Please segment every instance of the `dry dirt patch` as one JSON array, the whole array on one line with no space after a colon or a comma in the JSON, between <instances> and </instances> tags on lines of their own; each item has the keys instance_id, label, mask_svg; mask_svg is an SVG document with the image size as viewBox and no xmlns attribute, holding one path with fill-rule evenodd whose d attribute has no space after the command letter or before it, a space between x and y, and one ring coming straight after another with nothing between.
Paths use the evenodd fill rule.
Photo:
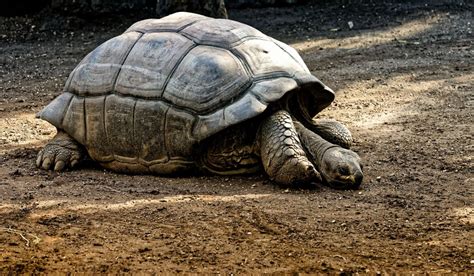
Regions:
<instances>
[{"instance_id":1,"label":"dry dirt patch","mask_svg":"<svg viewBox=\"0 0 474 276\"><path fill-rule=\"evenodd\" d=\"M250 24L298 49L312 72L338 93L336 102L321 115L335 118L349 125L356 140L355 150L362 156L365 166L365 184L357 191L337 191L322 187L277 187L260 175L236 177L195 177L171 178L114 174L87 163L79 169L59 174L38 170L34 166L37 150L55 133L48 125L34 119L34 114L59 93L67 75L84 55L103 41L123 31L136 17L91 19L65 18L58 16L23 18L0 18L0 66L0 244L0 273L65 272L218 272L222 273L255 272L360 273L391 272L473 272L472 210L473 206L473 87L472 8L462 1L412 1L408 3L386 3L345 6L279 8L230 11L231 17ZM353 29L348 28L348 21L353 21Z\"/></svg>"}]
</instances>

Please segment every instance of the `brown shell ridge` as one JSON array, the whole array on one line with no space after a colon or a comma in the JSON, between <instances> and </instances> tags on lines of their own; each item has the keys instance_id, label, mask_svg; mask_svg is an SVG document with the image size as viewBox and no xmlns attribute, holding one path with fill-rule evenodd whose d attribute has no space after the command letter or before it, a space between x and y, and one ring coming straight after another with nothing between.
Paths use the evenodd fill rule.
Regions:
<instances>
[{"instance_id":1,"label":"brown shell ridge","mask_svg":"<svg viewBox=\"0 0 474 276\"><path fill-rule=\"evenodd\" d=\"M229 50L249 40L256 39L256 40L271 41L271 39L267 38L265 34L265 36L259 36L251 35L243 37L239 40L233 43L228 44L226 43L221 43L204 40L201 40L189 34L180 32L177 32L177 33L187 38L195 43L200 45L211 46L217 47Z\"/></svg>"},{"instance_id":2,"label":"brown shell ridge","mask_svg":"<svg viewBox=\"0 0 474 276\"><path fill-rule=\"evenodd\" d=\"M127 98L138 99L146 101L159 101L169 106L172 106L182 111L194 116L195 115L203 115L213 111L206 110L201 112L198 112L186 107L178 105L167 100L163 98L155 97L148 97L146 98L133 95L130 95L121 93L114 91L110 91L105 93L97 94L90 94L78 95L72 92L66 91L63 93L68 93L73 95L74 97L81 98L90 98L107 96L114 95L121 97ZM220 108L215 108L218 109Z\"/></svg>"},{"instance_id":3,"label":"brown shell ridge","mask_svg":"<svg viewBox=\"0 0 474 276\"><path fill-rule=\"evenodd\" d=\"M274 71L274 72L262 74L257 75L253 77L253 81L256 82L264 80L282 77L295 78L295 74L291 74L285 71Z\"/></svg>"},{"instance_id":4,"label":"brown shell ridge","mask_svg":"<svg viewBox=\"0 0 474 276\"><path fill-rule=\"evenodd\" d=\"M251 69L248 64L240 53L234 48L231 48L227 50L230 51L238 60L243 67L246 72L247 75L250 76L251 82L255 81L254 80L254 75Z\"/></svg>"},{"instance_id":5,"label":"brown shell ridge","mask_svg":"<svg viewBox=\"0 0 474 276\"><path fill-rule=\"evenodd\" d=\"M242 92L244 92L250 88L255 81L252 77L250 77L250 81L247 82L242 85L237 89L239 92L235 94L238 95L234 97L229 100L231 104L241 98L245 96L245 93ZM215 111L226 107L219 106L219 107L199 112L197 112L193 110L193 114L200 115L211 113ZM174 103L168 103L174 106L176 106L180 109L185 110L184 106L182 108ZM201 104L204 104L209 102L213 100L214 99L210 99L207 101L201 102ZM177 98L184 99L184 98L174 96ZM164 103L169 102L167 101L163 101Z\"/></svg>"},{"instance_id":6,"label":"brown shell ridge","mask_svg":"<svg viewBox=\"0 0 474 276\"><path fill-rule=\"evenodd\" d=\"M134 95L130 95L121 93L114 90L115 91L109 91L102 93L97 93L91 94L87 93L83 93L83 95L79 95L73 92L69 91L64 91L64 93L71 93L74 97L83 98L89 98L106 96L113 95L130 98L143 100L148 101L160 101L168 105L173 106L179 109L192 115L203 115L211 113L221 108L222 107L218 107L213 109L198 112L187 107L178 105L161 97L143 97ZM280 71L273 73L256 76L250 76L250 81L246 83L239 89L241 93L235 93L238 95L230 100L231 104L232 103L245 96L245 93L241 92L245 91L255 83L260 81L265 80L282 77L292 78L300 84L302 82L295 78L295 74L290 74L284 71Z\"/></svg>"},{"instance_id":7,"label":"brown shell ridge","mask_svg":"<svg viewBox=\"0 0 474 276\"><path fill-rule=\"evenodd\" d=\"M213 20L213 18L209 18L209 19L196 20L187 24L182 26L182 27L176 29L164 28L157 28L146 30L138 28L139 29L133 29L127 30L123 33L132 32L148 33L167 32L171 32L181 34L180 31L198 22L204 21Z\"/></svg>"}]
</instances>

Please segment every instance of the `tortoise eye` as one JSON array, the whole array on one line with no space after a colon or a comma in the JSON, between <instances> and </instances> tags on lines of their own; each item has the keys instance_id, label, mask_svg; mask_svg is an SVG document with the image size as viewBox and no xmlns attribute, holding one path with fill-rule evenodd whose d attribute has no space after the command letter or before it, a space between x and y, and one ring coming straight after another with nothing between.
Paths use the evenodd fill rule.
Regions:
<instances>
[{"instance_id":1,"label":"tortoise eye","mask_svg":"<svg viewBox=\"0 0 474 276\"><path fill-rule=\"evenodd\" d=\"M347 167L343 166L345 167L339 167L338 169L338 173L341 175L349 175L349 171Z\"/></svg>"}]
</instances>

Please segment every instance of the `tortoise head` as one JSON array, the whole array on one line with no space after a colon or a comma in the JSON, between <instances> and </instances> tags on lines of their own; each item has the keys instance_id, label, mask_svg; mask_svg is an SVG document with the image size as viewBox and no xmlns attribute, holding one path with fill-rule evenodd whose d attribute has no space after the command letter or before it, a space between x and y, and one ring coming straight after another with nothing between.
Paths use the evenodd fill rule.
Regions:
<instances>
[{"instance_id":1,"label":"tortoise head","mask_svg":"<svg viewBox=\"0 0 474 276\"><path fill-rule=\"evenodd\" d=\"M360 163L360 157L355 152L339 147L332 147L325 152L322 158L320 170L323 177L331 187L341 189L357 189L363 181L362 165Z\"/></svg>"}]
</instances>

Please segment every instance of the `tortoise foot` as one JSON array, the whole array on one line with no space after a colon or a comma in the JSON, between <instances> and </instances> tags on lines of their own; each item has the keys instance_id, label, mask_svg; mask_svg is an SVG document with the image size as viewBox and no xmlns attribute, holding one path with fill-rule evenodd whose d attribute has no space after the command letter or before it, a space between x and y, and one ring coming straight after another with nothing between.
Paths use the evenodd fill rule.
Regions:
<instances>
[{"instance_id":1,"label":"tortoise foot","mask_svg":"<svg viewBox=\"0 0 474 276\"><path fill-rule=\"evenodd\" d=\"M58 131L57 135L39 152L37 157L36 164L37 167L47 170L62 171L67 168L71 168L77 165L85 156L85 150L82 145L75 141L74 139L64 132Z\"/></svg>"},{"instance_id":2,"label":"tortoise foot","mask_svg":"<svg viewBox=\"0 0 474 276\"><path fill-rule=\"evenodd\" d=\"M266 119L262 124L260 136L261 156L263 165L265 170L272 180L281 184L320 182L322 178L311 162L307 157L299 139L293 124L293 121L289 113L285 111L278 111Z\"/></svg>"}]
</instances>

